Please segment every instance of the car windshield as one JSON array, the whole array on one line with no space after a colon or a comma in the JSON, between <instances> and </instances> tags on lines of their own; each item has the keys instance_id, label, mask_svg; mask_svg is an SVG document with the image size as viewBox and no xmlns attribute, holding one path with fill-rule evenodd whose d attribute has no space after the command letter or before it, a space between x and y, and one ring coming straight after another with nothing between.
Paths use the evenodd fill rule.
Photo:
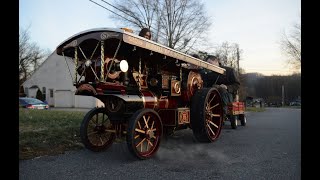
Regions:
<instances>
[{"instance_id":1,"label":"car windshield","mask_svg":"<svg viewBox=\"0 0 320 180\"><path fill-rule=\"evenodd\" d=\"M20 99L29 104L43 104L43 102L37 99L31 98L23 98L25 99Z\"/></svg>"}]
</instances>

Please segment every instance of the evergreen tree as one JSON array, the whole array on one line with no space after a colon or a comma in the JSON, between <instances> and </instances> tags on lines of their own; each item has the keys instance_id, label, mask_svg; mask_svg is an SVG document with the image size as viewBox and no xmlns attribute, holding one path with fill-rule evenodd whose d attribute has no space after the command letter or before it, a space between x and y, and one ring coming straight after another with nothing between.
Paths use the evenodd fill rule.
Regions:
<instances>
[{"instance_id":1,"label":"evergreen tree","mask_svg":"<svg viewBox=\"0 0 320 180\"><path fill-rule=\"evenodd\" d=\"M41 89L38 89L36 94L36 98L42 101L44 100L43 97L43 95L41 91L39 90Z\"/></svg>"}]
</instances>

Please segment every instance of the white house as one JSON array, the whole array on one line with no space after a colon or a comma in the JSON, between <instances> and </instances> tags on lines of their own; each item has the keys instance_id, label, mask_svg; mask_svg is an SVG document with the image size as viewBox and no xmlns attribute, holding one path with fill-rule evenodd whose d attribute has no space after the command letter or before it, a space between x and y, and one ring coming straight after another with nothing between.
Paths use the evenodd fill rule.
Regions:
<instances>
[{"instance_id":1,"label":"white house","mask_svg":"<svg viewBox=\"0 0 320 180\"><path fill-rule=\"evenodd\" d=\"M45 95L46 100L50 106L59 107L66 107L87 108L100 107L104 105L100 100L90 96L84 96L74 95L76 90L77 89L73 86L74 70L75 66L73 62L70 58L57 55L54 51L41 65L31 76L30 78L23 83L25 94L29 97L36 97L36 93L38 89ZM68 66L71 70L69 72Z\"/></svg>"}]
</instances>

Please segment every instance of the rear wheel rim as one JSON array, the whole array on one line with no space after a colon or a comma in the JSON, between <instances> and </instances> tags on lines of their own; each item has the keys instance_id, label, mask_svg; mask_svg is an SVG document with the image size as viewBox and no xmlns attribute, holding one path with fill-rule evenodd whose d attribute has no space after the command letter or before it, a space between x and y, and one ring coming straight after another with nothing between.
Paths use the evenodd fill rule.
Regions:
<instances>
[{"instance_id":1,"label":"rear wheel rim","mask_svg":"<svg viewBox=\"0 0 320 180\"><path fill-rule=\"evenodd\" d=\"M222 115L221 102L219 98L220 97L217 91L213 90L208 97L205 104L205 125L208 136L212 142L214 140L219 136L220 133L222 120Z\"/></svg>"}]
</instances>

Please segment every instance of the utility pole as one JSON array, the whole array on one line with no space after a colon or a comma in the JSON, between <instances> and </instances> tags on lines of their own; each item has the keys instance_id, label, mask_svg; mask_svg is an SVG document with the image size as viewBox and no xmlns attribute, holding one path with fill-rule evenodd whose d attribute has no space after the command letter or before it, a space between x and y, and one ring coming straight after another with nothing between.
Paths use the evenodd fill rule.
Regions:
<instances>
[{"instance_id":1,"label":"utility pole","mask_svg":"<svg viewBox=\"0 0 320 180\"><path fill-rule=\"evenodd\" d=\"M237 58L237 62L238 76L240 79L240 69L239 66L240 68L239 64L240 58L239 50L239 46L240 45L236 44L236 48ZM237 90L236 101L239 101L239 90Z\"/></svg>"},{"instance_id":2,"label":"utility pole","mask_svg":"<svg viewBox=\"0 0 320 180\"><path fill-rule=\"evenodd\" d=\"M282 85L282 106L284 106L284 85Z\"/></svg>"},{"instance_id":3,"label":"utility pole","mask_svg":"<svg viewBox=\"0 0 320 180\"><path fill-rule=\"evenodd\" d=\"M236 47L237 55L237 62L238 74L240 78L240 68L239 64L240 58L239 47L237 43Z\"/></svg>"}]
</instances>

